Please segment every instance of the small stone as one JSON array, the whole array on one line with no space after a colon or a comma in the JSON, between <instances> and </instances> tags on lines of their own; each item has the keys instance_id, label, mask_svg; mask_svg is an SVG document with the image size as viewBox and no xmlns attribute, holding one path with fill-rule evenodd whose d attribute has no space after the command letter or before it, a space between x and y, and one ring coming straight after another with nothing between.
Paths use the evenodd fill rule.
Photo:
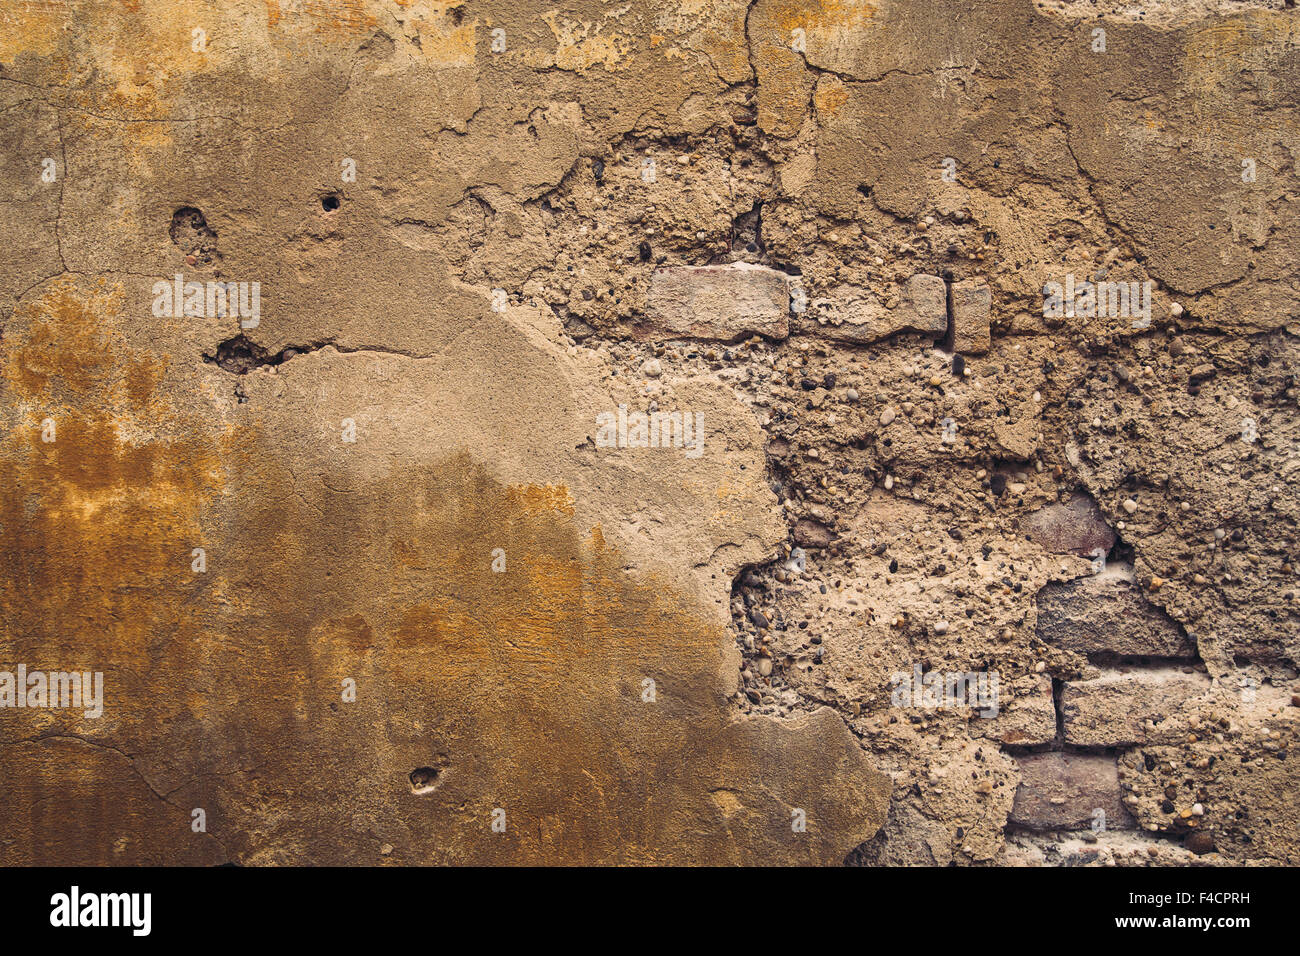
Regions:
<instances>
[{"instance_id":1,"label":"small stone","mask_svg":"<svg viewBox=\"0 0 1300 956\"><path fill-rule=\"evenodd\" d=\"M1137 502L1133 499L1129 498L1122 501L1122 506L1126 513L1131 514L1135 513L1138 507Z\"/></svg>"},{"instance_id":2,"label":"small stone","mask_svg":"<svg viewBox=\"0 0 1300 956\"><path fill-rule=\"evenodd\" d=\"M884 482L884 486L886 490L891 490L894 486L894 480L892 475L886 475Z\"/></svg>"},{"instance_id":3,"label":"small stone","mask_svg":"<svg viewBox=\"0 0 1300 956\"><path fill-rule=\"evenodd\" d=\"M845 394L846 400L852 403L856 403L859 399L859 394L855 388L848 388Z\"/></svg>"},{"instance_id":4,"label":"small stone","mask_svg":"<svg viewBox=\"0 0 1300 956\"><path fill-rule=\"evenodd\" d=\"M934 625L934 633L941 636L947 634L950 626L948 622L941 620Z\"/></svg>"},{"instance_id":5,"label":"small stone","mask_svg":"<svg viewBox=\"0 0 1300 956\"><path fill-rule=\"evenodd\" d=\"M763 657L758 659L758 672L760 676L768 676L772 673L773 663L770 658Z\"/></svg>"},{"instance_id":6,"label":"small stone","mask_svg":"<svg viewBox=\"0 0 1300 956\"><path fill-rule=\"evenodd\" d=\"M896 416L896 412L892 406L888 406L880 413L880 424L883 426L887 426L895 420Z\"/></svg>"},{"instance_id":7,"label":"small stone","mask_svg":"<svg viewBox=\"0 0 1300 956\"><path fill-rule=\"evenodd\" d=\"M652 378L659 377L662 373L662 363L657 359L650 359L643 364L641 370L644 375Z\"/></svg>"},{"instance_id":8,"label":"small stone","mask_svg":"<svg viewBox=\"0 0 1300 956\"><path fill-rule=\"evenodd\" d=\"M1186 848L1197 855L1204 855L1216 851L1217 848L1212 834L1198 829L1189 834L1183 843Z\"/></svg>"}]
</instances>

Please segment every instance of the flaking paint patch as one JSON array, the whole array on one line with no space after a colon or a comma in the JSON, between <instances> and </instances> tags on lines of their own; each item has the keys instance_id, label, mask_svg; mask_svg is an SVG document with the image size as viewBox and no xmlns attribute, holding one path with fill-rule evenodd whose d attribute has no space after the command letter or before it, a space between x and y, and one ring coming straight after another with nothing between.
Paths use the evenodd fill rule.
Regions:
<instances>
[{"instance_id":1,"label":"flaking paint patch","mask_svg":"<svg viewBox=\"0 0 1300 956\"><path fill-rule=\"evenodd\" d=\"M57 0L44 0L44 2L9 4L0 12L0 63L13 64L20 54L27 53L37 56L51 56L56 49L58 36L67 13L68 4Z\"/></svg>"},{"instance_id":2,"label":"flaking paint patch","mask_svg":"<svg viewBox=\"0 0 1300 956\"><path fill-rule=\"evenodd\" d=\"M803 28L811 37L823 33L831 34L844 34L860 36L860 32L876 15L878 4L867 0L810 0L810 2L781 3L775 6L774 15L782 29L787 35L796 28Z\"/></svg>"},{"instance_id":3,"label":"flaking paint patch","mask_svg":"<svg viewBox=\"0 0 1300 956\"><path fill-rule=\"evenodd\" d=\"M1237 137L1238 143L1254 143L1253 150L1273 145L1271 140L1278 136L1295 148L1300 141L1300 129L1294 116L1285 110L1270 109L1248 118L1240 116L1232 99L1224 94L1249 76L1258 96L1266 102L1275 103L1278 90L1271 78L1280 70L1286 70L1300 55L1300 27L1292 15L1251 9L1238 16L1210 20L1206 26L1187 30L1178 76L1190 95L1190 105L1199 125L1210 140L1224 143L1226 130Z\"/></svg>"},{"instance_id":4,"label":"flaking paint patch","mask_svg":"<svg viewBox=\"0 0 1300 956\"><path fill-rule=\"evenodd\" d=\"M363 0L265 0L267 27L281 30L291 27L296 31L311 31L323 37L355 35L375 28L377 21L368 9L374 5Z\"/></svg>"},{"instance_id":5,"label":"flaking paint patch","mask_svg":"<svg viewBox=\"0 0 1300 956\"><path fill-rule=\"evenodd\" d=\"M556 48L549 58L549 64L559 69L581 72L600 64L607 70L614 70L633 47L633 40L628 36L606 29L613 14L607 14L605 22L575 21L561 16L558 11L549 11L541 16L550 29L556 42Z\"/></svg>"},{"instance_id":6,"label":"flaking paint patch","mask_svg":"<svg viewBox=\"0 0 1300 956\"><path fill-rule=\"evenodd\" d=\"M814 105L817 112L820 116L834 116L849 99L849 93L845 84L837 77L828 75L818 83L814 95Z\"/></svg>"}]
</instances>

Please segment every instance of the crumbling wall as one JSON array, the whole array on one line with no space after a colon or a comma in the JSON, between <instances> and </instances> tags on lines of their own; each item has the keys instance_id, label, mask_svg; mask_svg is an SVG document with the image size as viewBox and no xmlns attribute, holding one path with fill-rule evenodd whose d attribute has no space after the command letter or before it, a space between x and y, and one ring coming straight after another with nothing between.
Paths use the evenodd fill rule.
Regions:
<instances>
[{"instance_id":1,"label":"crumbling wall","mask_svg":"<svg viewBox=\"0 0 1300 956\"><path fill-rule=\"evenodd\" d=\"M126 1L0 5L0 237L0 469L0 669L103 674L103 714L62 706L0 706L0 858L7 863L370 863L490 862L1043 864L1297 863L1296 761L1298 480L1300 16L1286 0L1112 4L1000 2L506 2Z\"/></svg>"}]
</instances>

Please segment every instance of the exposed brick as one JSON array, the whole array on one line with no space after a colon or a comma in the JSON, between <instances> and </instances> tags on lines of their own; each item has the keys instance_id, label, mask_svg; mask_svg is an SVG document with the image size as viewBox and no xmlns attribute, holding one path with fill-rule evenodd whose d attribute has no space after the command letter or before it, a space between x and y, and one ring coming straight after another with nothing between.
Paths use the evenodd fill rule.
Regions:
<instances>
[{"instance_id":1,"label":"exposed brick","mask_svg":"<svg viewBox=\"0 0 1300 956\"><path fill-rule=\"evenodd\" d=\"M1062 709L1065 739L1070 744L1082 746L1121 746L1170 740L1177 732L1167 719L1190 710L1192 702L1210 690L1209 678L1200 673L1186 674L1174 669L1158 669L1109 674L1098 679L1065 683L1062 694ZM1156 724L1155 730L1147 731L1143 725L1149 720Z\"/></svg>"},{"instance_id":2,"label":"exposed brick","mask_svg":"<svg viewBox=\"0 0 1300 956\"><path fill-rule=\"evenodd\" d=\"M1022 530L1036 543L1052 553L1072 553L1090 558L1098 548L1105 554L1115 545L1116 537L1094 500L1086 495L1076 495L1068 503L1050 505L1035 512L1023 521Z\"/></svg>"},{"instance_id":3,"label":"exposed brick","mask_svg":"<svg viewBox=\"0 0 1300 956\"><path fill-rule=\"evenodd\" d=\"M1103 755L1048 752L1017 757L1021 778L1009 817L1010 822L1032 829L1080 829L1091 826L1097 809L1103 810L1105 829L1132 829L1134 821L1123 805L1115 758Z\"/></svg>"},{"instance_id":4,"label":"exposed brick","mask_svg":"<svg viewBox=\"0 0 1300 956\"><path fill-rule=\"evenodd\" d=\"M1001 688L998 717L978 722L977 729L987 724L983 734L1004 744L1027 746L1052 742L1056 735L1056 714L1050 678L1032 675L1025 683L1024 687L1007 685Z\"/></svg>"},{"instance_id":5,"label":"exposed brick","mask_svg":"<svg viewBox=\"0 0 1300 956\"><path fill-rule=\"evenodd\" d=\"M951 288L952 351L964 354L982 354L988 352L991 346L990 318L991 314L991 290L983 279L955 282Z\"/></svg>"},{"instance_id":6,"label":"exposed brick","mask_svg":"<svg viewBox=\"0 0 1300 956\"><path fill-rule=\"evenodd\" d=\"M657 270L652 274L647 299L647 316L636 330L641 337L685 337L730 341L755 333L774 339L785 339L789 333L790 280L788 275L777 270L745 263L695 267L673 267Z\"/></svg>"},{"instance_id":7,"label":"exposed brick","mask_svg":"<svg viewBox=\"0 0 1300 956\"><path fill-rule=\"evenodd\" d=\"M914 329L939 335L944 331L940 326L946 324L946 284L941 277L919 273L909 278L904 284L897 311L901 310Z\"/></svg>"},{"instance_id":8,"label":"exposed brick","mask_svg":"<svg viewBox=\"0 0 1300 956\"><path fill-rule=\"evenodd\" d=\"M942 278L918 273L904 282L897 306L890 310L870 293L840 293L831 301L819 300L803 321L808 332L839 341L867 344L882 340L903 331L914 331L940 338L947 331L946 286Z\"/></svg>"},{"instance_id":9,"label":"exposed brick","mask_svg":"<svg viewBox=\"0 0 1300 956\"><path fill-rule=\"evenodd\" d=\"M1196 650L1177 623L1147 601L1138 587L1119 575L1105 573L1061 584L1048 584L1037 595L1038 614L1037 635L1052 646L1086 655L1103 653L1121 656L1150 656L1174 658L1195 658Z\"/></svg>"}]
</instances>

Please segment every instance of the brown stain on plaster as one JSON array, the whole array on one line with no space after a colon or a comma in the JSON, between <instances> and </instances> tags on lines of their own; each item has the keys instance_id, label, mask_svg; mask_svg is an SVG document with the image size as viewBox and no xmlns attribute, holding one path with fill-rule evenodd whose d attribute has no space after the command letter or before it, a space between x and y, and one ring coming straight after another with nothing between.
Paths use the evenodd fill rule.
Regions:
<instances>
[{"instance_id":1,"label":"brown stain on plaster","mask_svg":"<svg viewBox=\"0 0 1300 956\"><path fill-rule=\"evenodd\" d=\"M0 747L0 771L35 783L8 800L43 799L57 777L61 796L21 824L18 845L58 857L64 811L93 789L123 797L101 800L78 861L139 863L160 851L113 835L166 823L170 860L193 859L214 852L209 841L189 841L170 801L139 798L140 779L189 806L210 806L221 822L222 850L258 863L270 847L295 846L290 859L365 863L371 854L351 838L358 815L419 862L835 862L880 825L886 792L837 717L826 715L850 750L820 756L827 732L733 718L720 681L727 637L669 582L629 571L596 526L584 532L571 491L562 485L507 484L464 454L370 477L349 493L301 480L282 463L284 448L253 415L233 430L198 421L168 397L193 385L166 357L126 344L119 286L63 279L20 308L3 341L3 394L19 422L0 461L0 602L6 621L0 660L108 672L103 724L60 712L6 712L0 731L11 742L67 728L88 739L109 731L121 768L43 776L52 744ZM432 751L450 754L451 771L434 792L415 796L405 779ZM726 780L754 812L721 818L708 787ZM794 840L788 823L791 806L805 807L822 828L809 840ZM201 542L210 549L207 575L192 573L189 552ZM43 444L36 429L47 412L58 420L57 442ZM793 762L811 765L792 775L781 752L811 749ZM496 806L507 811L507 833L489 830ZM492 549L505 549L507 572L491 571ZM357 682L356 704L341 701L342 681ZM292 821L270 809L311 805Z\"/></svg>"}]
</instances>

